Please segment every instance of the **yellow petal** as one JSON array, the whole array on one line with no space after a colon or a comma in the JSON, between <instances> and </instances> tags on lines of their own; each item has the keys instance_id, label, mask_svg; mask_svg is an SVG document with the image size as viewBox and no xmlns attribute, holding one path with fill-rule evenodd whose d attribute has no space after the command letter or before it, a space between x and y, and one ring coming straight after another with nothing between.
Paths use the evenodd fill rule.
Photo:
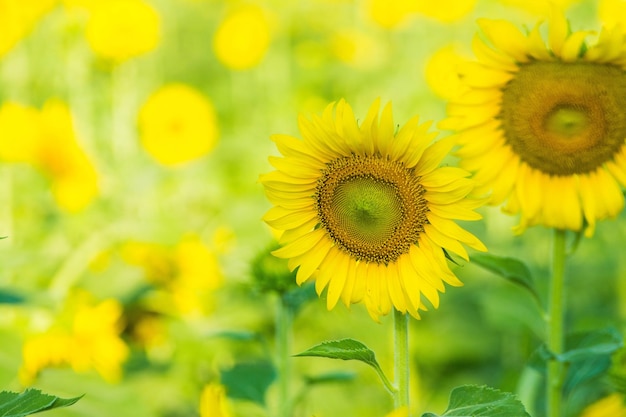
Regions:
<instances>
[{"instance_id":1,"label":"yellow petal","mask_svg":"<svg viewBox=\"0 0 626 417\"><path fill-rule=\"evenodd\" d=\"M327 309L330 310L334 308L340 297L346 283L346 278L349 272L349 264L354 261L343 252L341 255L337 257L333 271L333 276L329 282L327 296Z\"/></svg>"},{"instance_id":2,"label":"yellow petal","mask_svg":"<svg viewBox=\"0 0 626 417\"><path fill-rule=\"evenodd\" d=\"M442 139L429 146L424 152L421 159L416 166L415 170L418 175L426 175L438 167L441 162L450 152L455 143L454 137L447 137L449 138Z\"/></svg>"},{"instance_id":3,"label":"yellow petal","mask_svg":"<svg viewBox=\"0 0 626 417\"><path fill-rule=\"evenodd\" d=\"M272 252L273 255L282 258L290 258L301 255L312 249L319 241L325 237L325 232L322 228L311 232L288 244L283 247Z\"/></svg>"},{"instance_id":4,"label":"yellow petal","mask_svg":"<svg viewBox=\"0 0 626 417\"><path fill-rule=\"evenodd\" d=\"M397 262L393 262L388 264L386 268L387 272L386 274L387 288L391 301L394 307L399 311L406 314L407 307L404 293L400 284L399 277L398 266Z\"/></svg>"},{"instance_id":5,"label":"yellow petal","mask_svg":"<svg viewBox=\"0 0 626 417\"><path fill-rule=\"evenodd\" d=\"M505 53L518 62L528 62L528 51L526 38L511 22L504 20L479 19L478 24L489 40L496 48Z\"/></svg>"},{"instance_id":6,"label":"yellow petal","mask_svg":"<svg viewBox=\"0 0 626 417\"><path fill-rule=\"evenodd\" d=\"M296 283L300 285L310 278L314 272L318 269L324 260L333 244L330 239L323 238L309 251L305 254L301 255L303 258L296 275Z\"/></svg>"}]
</instances>

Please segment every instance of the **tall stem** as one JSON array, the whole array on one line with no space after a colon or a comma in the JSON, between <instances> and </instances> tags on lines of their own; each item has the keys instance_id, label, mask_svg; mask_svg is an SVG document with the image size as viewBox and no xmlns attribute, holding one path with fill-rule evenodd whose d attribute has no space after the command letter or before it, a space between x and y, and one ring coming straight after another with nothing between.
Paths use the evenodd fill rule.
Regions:
<instances>
[{"instance_id":1,"label":"tall stem","mask_svg":"<svg viewBox=\"0 0 626 417\"><path fill-rule=\"evenodd\" d=\"M286 304L284 298L280 297L278 301L276 319L276 347L277 361L279 376L279 404L278 417L290 417L291 412L290 385L291 367L290 363L291 341L291 329L293 318L293 312L290 306Z\"/></svg>"},{"instance_id":2,"label":"tall stem","mask_svg":"<svg viewBox=\"0 0 626 417\"><path fill-rule=\"evenodd\" d=\"M408 315L400 312L394 309L393 317L394 325L394 351L395 371L394 369L395 385L397 390L394 394L394 408L409 407L409 366L408 343Z\"/></svg>"},{"instance_id":3,"label":"tall stem","mask_svg":"<svg viewBox=\"0 0 626 417\"><path fill-rule=\"evenodd\" d=\"M549 350L553 355L558 355L563 353L564 338L563 334L564 298L564 276L565 254L565 231L555 229L554 233L553 250L553 264L552 279L550 284L548 320L548 338L547 342ZM547 417L561 417L561 410L562 390L564 374L563 363L554 358L548 361L547 388Z\"/></svg>"}]
</instances>

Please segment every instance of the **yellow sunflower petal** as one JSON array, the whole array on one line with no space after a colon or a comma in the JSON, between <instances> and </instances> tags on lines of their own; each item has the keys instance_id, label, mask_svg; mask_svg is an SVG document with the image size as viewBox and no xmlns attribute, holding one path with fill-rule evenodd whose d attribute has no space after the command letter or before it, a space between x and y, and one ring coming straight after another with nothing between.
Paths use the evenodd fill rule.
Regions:
<instances>
[{"instance_id":1,"label":"yellow sunflower petal","mask_svg":"<svg viewBox=\"0 0 626 417\"><path fill-rule=\"evenodd\" d=\"M526 37L511 23L505 20L478 19L478 24L489 40L496 48L505 53L518 62L526 62L528 59L528 53Z\"/></svg>"},{"instance_id":2,"label":"yellow sunflower petal","mask_svg":"<svg viewBox=\"0 0 626 417\"><path fill-rule=\"evenodd\" d=\"M400 282L398 267L397 263L394 262L387 265L387 290L394 308L403 313L406 313L407 309L405 297L404 292L402 289Z\"/></svg>"},{"instance_id":3,"label":"yellow sunflower petal","mask_svg":"<svg viewBox=\"0 0 626 417\"><path fill-rule=\"evenodd\" d=\"M313 231L286 245L279 249L272 251L272 255L282 258L289 258L301 255L312 249L321 240L325 237L325 232L321 229Z\"/></svg>"},{"instance_id":4,"label":"yellow sunflower petal","mask_svg":"<svg viewBox=\"0 0 626 417\"><path fill-rule=\"evenodd\" d=\"M299 267L296 276L296 283L300 285L310 278L324 260L332 246L332 242L329 239L323 238L312 248L307 253Z\"/></svg>"},{"instance_id":5,"label":"yellow sunflower petal","mask_svg":"<svg viewBox=\"0 0 626 417\"><path fill-rule=\"evenodd\" d=\"M339 256L336 261L335 268L333 272L334 275L331 279L328 285L327 300L327 309L330 310L335 307L343 291L346 282L346 278L349 272L350 267L349 265L354 261L347 257L343 256Z\"/></svg>"}]
</instances>

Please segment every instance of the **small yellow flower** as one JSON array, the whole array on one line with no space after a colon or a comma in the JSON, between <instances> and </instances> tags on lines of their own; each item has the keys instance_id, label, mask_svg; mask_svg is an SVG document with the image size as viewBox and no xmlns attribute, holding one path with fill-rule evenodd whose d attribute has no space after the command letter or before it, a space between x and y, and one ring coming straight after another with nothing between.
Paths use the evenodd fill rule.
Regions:
<instances>
[{"instance_id":1,"label":"small yellow flower","mask_svg":"<svg viewBox=\"0 0 626 417\"><path fill-rule=\"evenodd\" d=\"M141 109L138 118L141 142L146 151L158 162L167 166L176 166L200 158L212 150L217 141L218 135L217 118L211 102L202 94L189 86L181 84L171 84L163 87L150 96Z\"/></svg>"},{"instance_id":2,"label":"small yellow flower","mask_svg":"<svg viewBox=\"0 0 626 417\"><path fill-rule=\"evenodd\" d=\"M414 6L411 4L412 2L405 0L370 0L363 3L366 5L368 14L375 23L386 29L391 29L406 21L406 19L412 15Z\"/></svg>"},{"instance_id":3,"label":"small yellow flower","mask_svg":"<svg viewBox=\"0 0 626 417\"><path fill-rule=\"evenodd\" d=\"M189 317L204 314L211 310L214 291L222 286L223 278L216 254L195 235L189 235L184 238L174 247L145 242L128 242L122 249L122 256L128 263L143 267L147 279L157 286L157 293L152 299L155 311L159 311L167 314L178 314Z\"/></svg>"},{"instance_id":4,"label":"small yellow flower","mask_svg":"<svg viewBox=\"0 0 626 417\"><path fill-rule=\"evenodd\" d=\"M76 212L85 208L98 194L98 176L94 166L78 143L69 108L64 103L54 100L49 100L41 111L41 135L38 146L36 164L52 181L52 190L58 205L69 212Z\"/></svg>"},{"instance_id":5,"label":"small yellow flower","mask_svg":"<svg viewBox=\"0 0 626 417\"><path fill-rule=\"evenodd\" d=\"M618 25L623 25L626 20L626 2L622 0L599 0L598 5L598 17L605 27L612 27Z\"/></svg>"},{"instance_id":6,"label":"small yellow flower","mask_svg":"<svg viewBox=\"0 0 626 417\"><path fill-rule=\"evenodd\" d=\"M270 163L277 169L261 177L267 196L274 205L263 218L273 228L284 231L280 238L281 248L273 252L275 256L288 259L289 270L297 269L296 280L298 284L314 278L318 295L327 287L327 308L332 310L340 299L346 306L363 301L373 320L389 313L392 308L419 318L418 310L426 309L423 300L428 300L437 309L439 302L439 292L445 291L444 282L456 286L463 285L450 270L445 257L444 248L468 260L468 254L463 244L478 250L487 250L477 238L457 225L455 219L476 220L482 217L474 211L482 202L466 198L475 185L467 177L469 173L457 167L438 167L454 144L446 139L431 143L436 134L427 132L431 123L418 124L418 117L414 117L399 130L393 120L391 105L385 106L379 119L379 100L375 101L364 120L358 124L350 106L343 101L328 106L321 117L298 119L303 140L287 135L276 135L272 137L283 157L270 157Z\"/></svg>"},{"instance_id":7,"label":"small yellow flower","mask_svg":"<svg viewBox=\"0 0 626 417\"><path fill-rule=\"evenodd\" d=\"M461 70L464 89L448 106L449 118L440 123L440 127L457 131L462 167L474 172L480 187L477 193L490 194L490 204L498 205L506 201L505 211L520 216L519 232L532 225L542 225L559 229L577 231L584 229L587 236L592 236L597 220L616 217L624 208L624 197L620 188L626 186L626 118L623 110L626 106L626 51L623 47L624 34L618 26L602 31L595 42L586 42L593 32L587 31L570 32L567 19L555 13L551 19L547 40L543 39L539 24L528 33L523 33L507 20L478 20L485 37L475 36L473 46L478 61L464 63Z\"/></svg>"},{"instance_id":8,"label":"small yellow flower","mask_svg":"<svg viewBox=\"0 0 626 417\"><path fill-rule=\"evenodd\" d=\"M35 155L41 132L40 123L40 115L38 110L34 108L11 102L5 102L0 109L0 160L4 162L32 162L34 154Z\"/></svg>"},{"instance_id":9,"label":"small yellow flower","mask_svg":"<svg viewBox=\"0 0 626 417\"><path fill-rule=\"evenodd\" d=\"M121 366L128 356L128 348L120 337L121 327L122 307L116 300L110 299L97 303L87 293L78 293L71 296L64 310L51 327L44 332L28 337L23 347L23 362L20 372L20 378L24 384L31 384L42 370L50 367L69 366L76 372L86 372L94 368L105 380L112 382L119 380L121 376Z\"/></svg>"},{"instance_id":10,"label":"small yellow flower","mask_svg":"<svg viewBox=\"0 0 626 417\"><path fill-rule=\"evenodd\" d=\"M131 58L154 50L158 44L160 36L160 18L156 10L147 3L141 0L106 0L98 3L92 8L86 29L86 35L88 42L92 49L97 55L115 62L121 62Z\"/></svg>"},{"instance_id":11,"label":"small yellow flower","mask_svg":"<svg viewBox=\"0 0 626 417\"><path fill-rule=\"evenodd\" d=\"M98 178L95 168L85 153L79 145L70 111L66 104L57 100L48 100L41 111L36 109L9 102L0 107L0 160L8 162L27 162L36 167L50 179L53 194L57 203L61 208L70 212L76 212L85 208L98 194Z\"/></svg>"},{"instance_id":12,"label":"small yellow flower","mask_svg":"<svg viewBox=\"0 0 626 417\"><path fill-rule=\"evenodd\" d=\"M200 401L200 417L231 417L232 414L227 401L224 387L216 383L212 383L205 386L202 391Z\"/></svg>"},{"instance_id":13,"label":"small yellow flower","mask_svg":"<svg viewBox=\"0 0 626 417\"><path fill-rule=\"evenodd\" d=\"M19 41L29 33L36 24L39 19L54 7L58 0L29 0L27 3L22 0L0 0L0 58L14 47Z\"/></svg>"},{"instance_id":14,"label":"small yellow flower","mask_svg":"<svg viewBox=\"0 0 626 417\"><path fill-rule=\"evenodd\" d=\"M270 44L270 24L264 11L256 5L246 5L230 12L222 22L215 33L213 46L218 60L228 68L236 70L244 70L254 67L260 63L264 57Z\"/></svg>"},{"instance_id":15,"label":"small yellow flower","mask_svg":"<svg viewBox=\"0 0 626 417\"><path fill-rule=\"evenodd\" d=\"M426 64L425 71L426 82L433 92L444 99L450 99L457 96L462 90L462 84L459 75L458 67L465 61L459 53L454 45L448 45L435 52L430 58Z\"/></svg>"},{"instance_id":16,"label":"small yellow flower","mask_svg":"<svg viewBox=\"0 0 626 417\"><path fill-rule=\"evenodd\" d=\"M417 13L430 17L445 23L451 23L459 20L465 17L472 12L476 4L477 0L439 0L433 1L429 0L413 1L414 8L412 10Z\"/></svg>"},{"instance_id":17,"label":"small yellow flower","mask_svg":"<svg viewBox=\"0 0 626 417\"><path fill-rule=\"evenodd\" d=\"M375 38L363 32L352 30L345 30L339 32L333 36L331 43L332 50L337 58L343 62L354 67L367 69L375 67L385 62L387 52L383 45Z\"/></svg>"},{"instance_id":18,"label":"small yellow flower","mask_svg":"<svg viewBox=\"0 0 626 417\"><path fill-rule=\"evenodd\" d=\"M626 407L624 395L618 393L614 393L597 401L586 408L579 417L626 417Z\"/></svg>"}]
</instances>

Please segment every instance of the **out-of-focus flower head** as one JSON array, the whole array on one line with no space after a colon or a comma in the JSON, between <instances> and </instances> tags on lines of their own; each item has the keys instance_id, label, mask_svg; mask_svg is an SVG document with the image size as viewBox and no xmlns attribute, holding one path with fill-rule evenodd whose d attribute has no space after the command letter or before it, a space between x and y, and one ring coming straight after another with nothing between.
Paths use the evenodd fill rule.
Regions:
<instances>
[{"instance_id":1,"label":"out-of-focus flower head","mask_svg":"<svg viewBox=\"0 0 626 417\"><path fill-rule=\"evenodd\" d=\"M52 190L55 198L60 207L71 212L76 212L85 208L94 198L98 193L98 182L97 173L94 166L78 143L69 108L60 101L53 100L47 102L41 112L42 128L41 138L37 153L37 165L52 181Z\"/></svg>"},{"instance_id":2,"label":"out-of-focus flower head","mask_svg":"<svg viewBox=\"0 0 626 417\"><path fill-rule=\"evenodd\" d=\"M14 47L19 41L31 31L36 24L38 20L53 8L58 0L29 0L25 2L22 0L0 0L0 58Z\"/></svg>"},{"instance_id":3,"label":"out-of-focus flower head","mask_svg":"<svg viewBox=\"0 0 626 417\"><path fill-rule=\"evenodd\" d=\"M189 86L182 84L170 84L162 87L150 96L141 109L138 118L141 142L146 151L158 162L166 166L176 166L200 158L212 150L216 143L218 136L217 118L211 102L201 93Z\"/></svg>"},{"instance_id":4,"label":"out-of-focus flower head","mask_svg":"<svg viewBox=\"0 0 626 417\"><path fill-rule=\"evenodd\" d=\"M201 394L199 407L200 413L200 417L229 417L233 415L227 401L224 387L216 383L210 383L204 387Z\"/></svg>"},{"instance_id":5,"label":"out-of-focus flower head","mask_svg":"<svg viewBox=\"0 0 626 417\"><path fill-rule=\"evenodd\" d=\"M367 9L367 13L374 22L380 26L387 29L391 29L403 23L412 15L414 6L411 1L403 0L370 0L364 3Z\"/></svg>"},{"instance_id":6,"label":"out-of-focus flower head","mask_svg":"<svg viewBox=\"0 0 626 417\"><path fill-rule=\"evenodd\" d=\"M371 36L364 32L353 30L342 30L335 34L331 41L331 45L333 53L340 61L357 68L367 69L376 67L384 63L387 53L385 46L378 41L375 37Z\"/></svg>"},{"instance_id":7,"label":"out-of-focus flower head","mask_svg":"<svg viewBox=\"0 0 626 417\"><path fill-rule=\"evenodd\" d=\"M426 81L431 90L440 97L446 99L450 99L458 95L463 87L459 75L459 65L466 61L466 58L462 57L457 51L454 45L447 45L435 52L426 63L425 72Z\"/></svg>"},{"instance_id":8,"label":"out-of-focus flower head","mask_svg":"<svg viewBox=\"0 0 626 417\"><path fill-rule=\"evenodd\" d=\"M438 20L444 23L453 23L465 17L473 11L477 0L440 0L436 1L428 0L414 0L411 2L413 5L412 11L419 14Z\"/></svg>"},{"instance_id":9,"label":"out-of-focus flower head","mask_svg":"<svg viewBox=\"0 0 626 417\"><path fill-rule=\"evenodd\" d=\"M268 49L271 38L269 20L265 11L256 5L247 5L238 7L229 12L219 26L215 34L213 45L217 59L225 66L234 70L245 70L257 66L263 59Z\"/></svg>"},{"instance_id":10,"label":"out-of-focus flower head","mask_svg":"<svg viewBox=\"0 0 626 417\"><path fill-rule=\"evenodd\" d=\"M604 26L611 27L618 25L624 26L624 22L626 22L626 2L622 0L599 0L598 5L598 17Z\"/></svg>"},{"instance_id":11,"label":"out-of-focus flower head","mask_svg":"<svg viewBox=\"0 0 626 417\"><path fill-rule=\"evenodd\" d=\"M94 166L84 151L79 145L70 111L66 104L57 100L49 100L40 111L34 108L10 102L5 103L0 109L0 160L7 162L27 162L39 169L50 179L54 197L58 205L63 209L70 212L76 212L85 208L98 193L98 177Z\"/></svg>"},{"instance_id":12,"label":"out-of-focus flower head","mask_svg":"<svg viewBox=\"0 0 626 417\"><path fill-rule=\"evenodd\" d=\"M593 403L583 410L580 417L626 417L626 407L624 395L619 393L613 393Z\"/></svg>"},{"instance_id":13,"label":"out-of-focus flower head","mask_svg":"<svg viewBox=\"0 0 626 417\"><path fill-rule=\"evenodd\" d=\"M544 0L497 0L501 3L507 6L516 7L532 14L545 17L549 16L554 9L564 10L572 5L581 1L582 0L552 0L548 1Z\"/></svg>"},{"instance_id":14,"label":"out-of-focus flower head","mask_svg":"<svg viewBox=\"0 0 626 417\"><path fill-rule=\"evenodd\" d=\"M106 381L115 382L121 377L121 367L128 355L128 348L120 336L121 328L122 307L114 298L98 302L88 293L82 291L71 294L64 308L47 330L28 336L23 347L23 363L20 369L20 380L27 385L31 384L42 370L52 367L69 366L76 372L86 372L95 369Z\"/></svg>"},{"instance_id":15,"label":"out-of-focus flower head","mask_svg":"<svg viewBox=\"0 0 626 417\"><path fill-rule=\"evenodd\" d=\"M118 63L153 50L158 46L160 35L160 18L156 10L149 4L141 0L108 0L99 2L92 7L86 30L87 41L95 54L103 58Z\"/></svg>"},{"instance_id":16,"label":"out-of-focus flower head","mask_svg":"<svg viewBox=\"0 0 626 417\"><path fill-rule=\"evenodd\" d=\"M127 263L143 267L147 279L151 281L157 288L155 293L150 299L150 305L154 311L188 317L206 314L212 310L213 292L223 284L223 277L218 262L216 254L195 235L189 235L184 238L174 247L152 243L142 242L127 242L122 249L122 257Z\"/></svg>"}]
</instances>

